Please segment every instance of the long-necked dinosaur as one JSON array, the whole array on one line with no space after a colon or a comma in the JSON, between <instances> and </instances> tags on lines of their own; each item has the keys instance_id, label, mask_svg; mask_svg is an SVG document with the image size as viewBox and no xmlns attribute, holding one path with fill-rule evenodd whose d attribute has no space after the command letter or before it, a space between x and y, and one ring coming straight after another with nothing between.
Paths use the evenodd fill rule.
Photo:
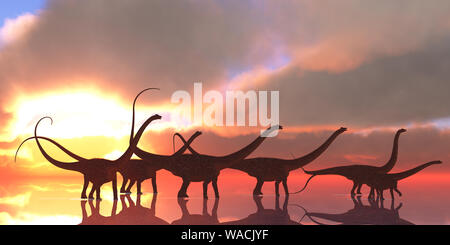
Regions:
<instances>
[{"instance_id":1,"label":"long-necked dinosaur","mask_svg":"<svg viewBox=\"0 0 450 245\"><path fill-rule=\"evenodd\" d=\"M338 136L348 129L342 127L334 132L322 145L307 155L294 159L290 160L275 158L258 158L244 159L233 165L229 168L240 170L257 179L257 183L253 192L254 195L262 195L261 190L264 182L269 181L275 181L275 192L278 197L279 195L279 185L282 181L286 195L289 195L287 180L289 173L310 163L320 156L331 144ZM187 143L181 135L176 133L173 137L177 136L184 142L185 146ZM188 146L188 149L194 154L198 154L192 147Z\"/></svg>"},{"instance_id":2,"label":"long-necked dinosaur","mask_svg":"<svg viewBox=\"0 0 450 245\"><path fill-rule=\"evenodd\" d=\"M311 212L306 211L303 207L296 205L305 211L303 218L307 217L316 224L323 225L325 224L315 219L325 220L337 223L341 225L414 225L414 224L406 220L400 218L399 214L399 210L402 206L402 204L398 205L395 209L394 204L394 200L392 200L390 209L384 208L382 199L379 204L378 200L369 199L369 205L364 205L361 200L361 196L358 196L356 200L354 196L351 197L354 204L353 208L344 213L334 214L329 213Z\"/></svg>"},{"instance_id":3,"label":"long-necked dinosaur","mask_svg":"<svg viewBox=\"0 0 450 245\"><path fill-rule=\"evenodd\" d=\"M118 200L117 189L117 177L116 172L128 163L140 139L146 128L152 121L160 119L162 117L158 115L154 115L147 119L138 131L132 142L124 153L116 160L98 159L100 158L88 159L82 158L58 144L55 144L78 162L69 163L56 160L46 153L46 152L39 142L39 138L47 140L51 142L56 142L48 138L37 136L37 129L40 123L44 119L50 119L53 124L53 120L49 117L41 118L35 126L34 137L31 137L22 142L17 151L16 156L22 145L27 141L34 138L40 150L43 155L49 162L58 167L63 169L75 171L82 173L84 176L84 183L81 198L86 198L86 192L89 182L94 183L88 198L92 198L95 191L97 199L101 199L100 194L100 187L105 183L112 181L114 200Z\"/></svg>"},{"instance_id":4,"label":"long-necked dinosaur","mask_svg":"<svg viewBox=\"0 0 450 245\"><path fill-rule=\"evenodd\" d=\"M406 178L411 176L428 167L435 164L441 164L441 161L432 161L418 166L409 170L403 171L404 172L386 174L376 173L371 174L365 183L372 188L376 190L378 197L382 200L384 199L383 194L384 190L389 189L391 194L391 198L394 199L394 189L400 196L402 195L397 186L398 182L399 181Z\"/></svg>"},{"instance_id":5,"label":"long-necked dinosaur","mask_svg":"<svg viewBox=\"0 0 450 245\"><path fill-rule=\"evenodd\" d=\"M125 166L119 170L123 178L123 182L121 187L120 192L130 194L132 186L137 182L137 193L142 195L141 187L141 183L145 180L151 178L152 180L153 193L157 193L156 175L156 171L160 170L162 165L171 157L183 154L186 150L188 146L192 143L195 138L202 134L200 131L196 131L191 137L185 145L172 155L160 155L149 153L152 157L152 161L139 159L134 159L130 160L129 164ZM150 89L146 89L137 94L133 102L132 124L130 136L130 145L132 142L132 137L134 136L135 116L135 109L137 100L141 94ZM130 181L128 187L126 188L127 181Z\"/></svg>"},{"instance_id":6,"label":"long-necked dinosaur","mask_svg":"<svg viewBox=\"0 0 450 245\"><path fill-rule=\"evenodd\" d=\"M173 156L180 155L185 151L187 146L197 137L202 134L199 130L191 136L186 145L180 148L177 152L172 155L164 156L166 155L154 155L160 159L159 161L151 161L139 159L131 159L128 165L120 169L119 171L123 177L123 182L121 187L120 192L130 194L132 186L137 182L137 194L142 194L141 187L142 182L151 177L152 181L153 193L157 193L156 174L158 170L162 169L163 165L164 158L168 159ZM128 186L126 189L125 187L129 180L130 181Z\"/></svg>"},{"instance_id":7,"label":"long-necked dinosaur","mask_svg":"<svg viewBox=\"0 0 450 245\"><path fill-rule=\"evenodd\" d=\"M220 197L217 184L217 180L221 170L232 166L249 155L274 131L283 128L277 125L270 128L265 131L251 143L245 147L231 154L223 156L214 156L199 154L185 154L172 157L163 161L163 168L169 171L173 174L182 178L183 183L178 193L178 197L182 198L187 197L187 188L191 182L203 182L203 194L204 198L208 198L207 191L208 184L212 182L216 198ZM160 161L160 159L152 154L142 150L138 146L135 151L135 154L144 160L152 162Z\"/></svg>"},{"instance_id":8,"label":"long-necked dinosaur","mask_svg":"<svg viewBox=\"0 0 450 245\"><path fill-rule=\"evenodd\" d=\"M353 165L333 167L319 170L312 171L308 171L303 169L305 173L311 175L311 176L307 181L304 187L300 191L294 192L297 193L302 192L307 186L310 180L314 177L318 175L339 175L345 177L353 182L353 186L351 191L351 195L355 195L356 188L358 188L357 193L361 194L360 190L362 185L366 182L369 176L374 173L386 173L390 171L395 165L397 161L398 151L398 147L399 137L401 133L406 132L406 129L399 129L396 134L394 140L391 156L388 162L381 166L359 165ZM373 191L371 189L371 194Z\"/></svg>"}]
</instances>

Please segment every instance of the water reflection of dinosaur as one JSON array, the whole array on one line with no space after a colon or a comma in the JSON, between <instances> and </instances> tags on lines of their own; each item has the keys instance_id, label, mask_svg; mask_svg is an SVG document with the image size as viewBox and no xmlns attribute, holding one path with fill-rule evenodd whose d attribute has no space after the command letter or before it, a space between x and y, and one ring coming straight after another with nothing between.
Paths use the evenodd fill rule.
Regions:
<instances>
[{"instance_id":1,"label":"water reflection of dinosaur","mask_svg":"<svg viewBox=\"0 0 450 245\"><path fill-rule=\"evenodd\" d=\"M112 224L116 214L117 208L117 200L114 201L112 209L111 214L110 216L104 216L100 214L100 206L101 202L100 200L96 200L95 206L93 200L85 201L87 200L81 200L82 220L82 222L78 225L108 225ZM88 216L86 205L87 201L89 203L91 214L92 215Z\"/></svg>"},{"instance_id":2,"label":"water reflection of dinosaur","mask_svg":"<svg viewBox=\"0 0 450 245\"><path fill-rule=\"evenodd\" d=\"M82 218L80 225L168 225L169 223L155 215L157 195L153 195L150 209L141 205L141 195L137 195L136 205L129 194L120 196L122 210L117 214L117 201L114 201L110 216L104 216L100 214L100 206L101 202L97 200L95 206L93 200L89 200L89 204L91 212L91 216L88 216L86 208L86 200L81 200Z\"/></svg>"},{"instance_id":3,"label":"water reflection of dinosaur","mask_svg":"<svg viewBox=\"0 0 450 245\"><path fill-rule=\"evenodd\" d=\"M211 216L208 212L207 199L203 199L203 203L202 214L190 214L189 209L188 211L187 205L188 199L178 198L178 204L182 212L182 217L179 219L172 222L172 225L215 225L219 224L218 217L217 213L219 204L219 200L217 197L214 201L214 205L211 212Z\"/></svg>"},{"instance_id":4,"label":"water reflection of dinosaur","mask_svg":"<svg viewBox=\"0 0 450 245\"><path fill-rule=\"evenodd\" d=\"M173 174L182 178L183 182L178 194L179 199L180 198L188 197L187 190L191 182L203 182L203 194L204 198L208 198L207 191L208 184L211 182L217 199L219 195L217 182L219 174L222 169L228 168L235 164L249 155L270 135L277 130L282 129L282 127L277 125L270 128L265 131L250 144L235 152L224 156L214 156L199 154L186 154L175 156L164 160L161 164L163 168L169 171ZM137 148L134 153L142 159L150 162L154 162L160 160L152 154Z\"/></svg>"},{"instance_id":5,"label":"water reflection of dinosaur","mask_svg":"<svg viewBox=\"0 0 450 245\"><path fill-rule=\"evenodd\" d=\"M390 209L384 208L384 201L377 199L378 200L369 199L369 205L364 205L361 200L361 195L356 198L352 196L352 200L354 204L353 208L344 213L336 214L313 212L309 212L299 205L305 212L304 217L308 217L313 222L320 225L326 225L326 224L317 220L318 219L337 223L341 225L414 225L414 224L406 220L400 218L399 211L403 204L398 205L395 209L394 204L394 200L392 200Z\"/></svg>"},{"instance_id":6,"label":"water reflection of dinosaur","mask_svg":"<svg viewBox=\"0 0 450 245\"><path fill-rule=\"evenodd\" d=\"M261 201L263 197L254 195L253 199L256 205L257 209L255 213L251 214L245 218L239 220L220 223L223 225L299 225L299 223L295 221L291 220L288 210L289 196L286 196L284 202L282 210L280 207L280 200L279 196L276 196L275 201L275 209L265 209Z\"/></svg>"},{"instance_id":7,"label":"water reflection of dinosaur","mask_svg":"<svg viewBox=\"0 0 450 245\"><path fill-rule=\"evenodd\" d=\"M346 131L346 128L341 128L336 131L319 147L307 155L294 159L290 160L275 158L260 158L244 159L233 165L229 168L240 170L257 179L257 183L253 192L254 195L262 195L261 189L265 181L275 181L275 192L278 197L279 193L279 184L282 182L286 195L289 195L287 180L289 173L310 163L320 156L331 144L337 137L339 135ZM185 145L188 143L180 134L173 134L178 137L183 141ZM199 154L189 146L188 147L192 154Z\"/></svg>"},{"instance_id":8,"label":"water reflection of dinosaur","mask_svg":"<svg viewBox=\"0 0 450 245\"><path fill-rule=\"evenodd\" d=\"M307 181L303 189L295 193L298 193L304 190L312 178L318 175L339 175L353 181L353 187L351 191L351 195L355 195L355 191L357 188L357 193L361 194L360 190L363 184L367 183L367 179L371 174L376 173L386 173L390 171L395 165L397 161L398 151L398 143L401 132L402 133L407 131L404 129L399 129L395 135L392 150L391 156L388 162L383 165L379 167L375 166L363 165L353 165L333 167L319 170L311 171L304 170L305 173L311 175L311 176ZM371 189L371 194L373 193L373 189Z\"/></svg>"},{"instance_id":9,"label":"water reflection of dinosaur","mask_svg":"<svg viewBox=\"0 0 450 245\"><path fill-rule=\"evenodd\" d=\"M136 205L130 195L123 195L120 197L122 206L122 211L115 216L115 223L123 225L168 225L169 223L155 215L156 209L157 198L157 194L153 194L150 208L144 207L141 204L141 195L137 195ZM126 201L129 201L127 206Z\"/></svg>"}]
</instances>

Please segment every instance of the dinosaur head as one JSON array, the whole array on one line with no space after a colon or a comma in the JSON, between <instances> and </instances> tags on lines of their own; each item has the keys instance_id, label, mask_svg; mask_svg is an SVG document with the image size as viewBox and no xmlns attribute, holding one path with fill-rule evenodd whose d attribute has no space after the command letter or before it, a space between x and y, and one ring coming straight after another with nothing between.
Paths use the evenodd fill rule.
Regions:
<instances>
[{"instance_id":1,"label":"dinosaur head","mask_svg":"<svg viewBox=\"0 0 450 245\"><path fill-rule=\"evenodd\" d=\"M342 127L337 131L341 133L342 133L346 131L348 130L346 129L348 128Z\"/></svg>"},{"instance_id":2,"label":"dinosaur head","mask_svg":"<svg viewBox=\"0 0 450 245\"><path fill-rule=\"evenodd\" d=\"M406 129L402 128L398 130L398 133L403 133L407 131Z\"/></svg>"},{"instance_id":3,"label":"dinosaur head","mask_svg":"<svg viewBox=\"0 0 450 245\"><path fill-rule=\"evenodd\" d=\"M160 115L156 114L152 116L151 119L154 120L158 120L162 118Z\"/></svg>"}]
</instances>

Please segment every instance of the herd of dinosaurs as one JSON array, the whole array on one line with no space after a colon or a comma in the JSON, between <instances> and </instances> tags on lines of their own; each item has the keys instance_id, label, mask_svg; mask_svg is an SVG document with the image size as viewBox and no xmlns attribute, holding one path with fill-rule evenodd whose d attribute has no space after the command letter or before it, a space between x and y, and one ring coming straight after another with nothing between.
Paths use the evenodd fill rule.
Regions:
<instances>
[{"instance_id":1,"label":"herd of dinosaurs","mask_svg":"<svg viewBox=\"0 0 450 245\"><path fill-rule=\"evenodd\" d=\"M22 145L29 140L35 140L40 151L47 161L59 168L80 172L85 177L81 195L82 199L93 199L96 192L96 199L101 200L101 186L106 183L112 182L114 200L118 200L117 171L123 176L123 182L119 192L123 194L129 194L133 185L137 183L137 193L142 195L141 184L145 179L152 179L153 192L157 194L156 171L163 169L169 171L174 175L182 178L182 185L178 193L179 199L188 197L187 190L191 182L203 182L203 198L208 199L207 189L211 182L216 198L220 197L217 181L221 170L228 168L240 170L255 178L257 182L253 192L256 197L262 195L261 189L265 181L275 181L275 194L279 196L279 186L282 182L286 196L297 193L304 190L312 178L319 175L338 175L343 176L353 182L351 197L361 193L361 187L365 184L371 188L369 197L373 199L376 195L383 201L383 191L389 189L393 200L395 191L401 196L397 186L398 181L414 174L429 166L443 163L439 161L432 161L406 171L397 173L390 173L397 161L399 136L407 130L403 129L398 130L395 136L391 156L388 162L380 167L367 165L351 165L341 166L312 171L302 169L321 155L334 141L341 134L348 130L343 127L337 130L321 145L316 149L302 157L292 159L266 158L247 158L268 136L276 130L283 129L279 125L270 127L248 145L233 153L222 156L214 156L197 153L190 145L202 132L197 131L187 141L178 133L174 134L173 141L177 136L183 141L184 145L171 155L160 155L151 153L139 148L138 143L148 125L154 121L162 118L158 115L153 115L146 120L135 134L135 106L140 95L149 90L156 90L159 88L147 88L139 93L133 101L132 124L129 145L126 151L116 160L110 160L97 158L91 159L84 158L74 153L50 138L37 135L37 129L42 120L47 119L54 121L49 117L43 117L36 124L33 137L26 138L17 149L16 157ZM287 181L290 172L300 168L307 174L311 175L302 190L294 193L289 193ZM65 162L59 161L49 155L39 141L44 140L50 142L72 158L74 162ZM86 192L90 182L92 184L92 188L88 196ZM134 153L139 159L130 159ZM188 149L191 154L184 154Z\"/></svg>"}]
</instances>

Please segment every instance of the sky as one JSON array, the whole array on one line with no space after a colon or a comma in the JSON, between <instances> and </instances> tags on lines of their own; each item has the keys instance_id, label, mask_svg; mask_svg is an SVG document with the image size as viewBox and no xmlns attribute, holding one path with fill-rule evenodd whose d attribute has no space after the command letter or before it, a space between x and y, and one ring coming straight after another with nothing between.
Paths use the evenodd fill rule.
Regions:
<instances>
[{"instance_id":1,"label":"sky","mask_svg":"<svg viewBox=\"0 0 450 245\"><path fill-rule=\"evenodd\" d=\"M310 167L315 169L338 164L381 164L389 158L395 131L401 127L409 129L401 138L398 171L429 161L449 159L448 147L450 143L449 75L450 71L450 2L437 0L432 3L419 0L381 1L255 1L190 1L50 0L46 1L10 1L3 3L0 13L0 167L5 175L60 175L66 173L54 168L43 159L34 144L28 142L21 151L17 163L13 163L13 156L21 140L31 135L35 124L42 116L53 116L54 125L42 124L39 134L51 137L84 157L116 157L127 147L132 98L145 87L160 87L161 91L146 94L139 103L137 117L139 123L154 113L162 114L163 120L150 126L140 145L152 152L168 155L171 151L171 134L180 130L186 137L199 128L188 125L178 125L170 120L174 106L169 99L175 90L193 91L193 82L202 82L205 90L280 90L280 121L284 128L277 138L268 140L252 155L288 158L305 154L319 145L335 130L342 126L350 128ZM204 133L194 144L198 152L209 154L224 155L245 145L258 135L260 128L201 127ZM47 146L60 160L69 158ZM450 167L443 165L429 171L449 171Z\"/></svg>"}]
</instances>

